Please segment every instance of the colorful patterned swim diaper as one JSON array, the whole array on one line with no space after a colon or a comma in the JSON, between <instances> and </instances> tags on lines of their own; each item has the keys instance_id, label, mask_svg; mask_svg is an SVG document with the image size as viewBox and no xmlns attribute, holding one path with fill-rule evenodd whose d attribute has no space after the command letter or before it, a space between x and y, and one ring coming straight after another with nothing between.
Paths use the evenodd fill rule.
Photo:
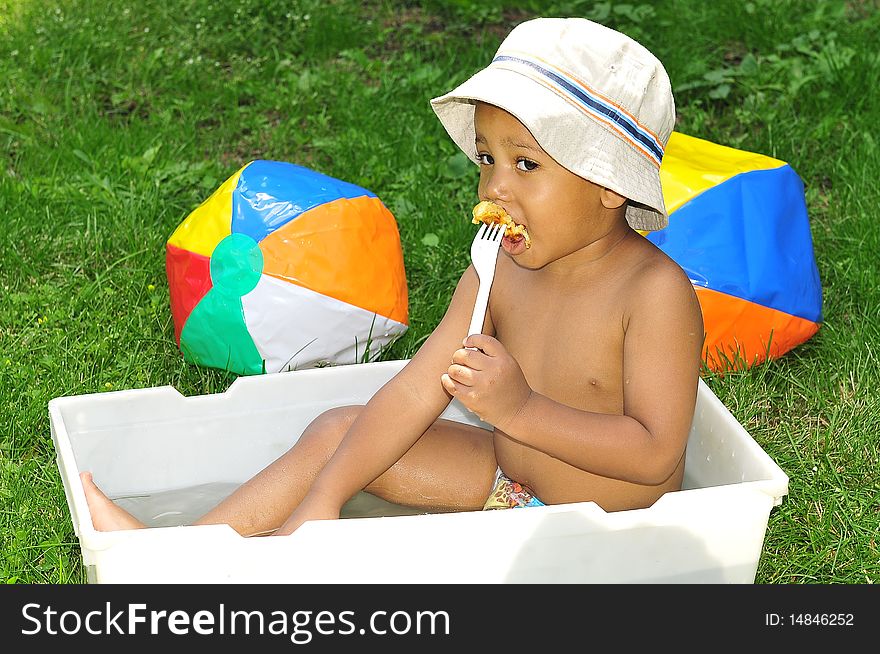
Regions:
<instances>
[{"instance_id":1,"label":"colorful patterned swim diaper","mask_svg":"<svg viewBox=\"0 0 880 654\"><path fill-rule=\"evenodd\" d=\"M532 492L529 488L509 478L498 467L495 477L494 487L484 505L483 510L532 507L545 505Z\"/></svg>"}]
</instances>

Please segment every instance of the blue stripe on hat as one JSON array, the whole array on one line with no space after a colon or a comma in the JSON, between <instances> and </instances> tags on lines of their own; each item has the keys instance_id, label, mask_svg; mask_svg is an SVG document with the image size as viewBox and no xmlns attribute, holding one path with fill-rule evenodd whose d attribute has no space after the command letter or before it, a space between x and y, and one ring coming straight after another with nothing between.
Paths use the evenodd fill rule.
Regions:
<instances>
[{"instance_id":1,"label":"blue stripe on hat","mask_svg":"<svg viewBox=\"0 0 880 654\"><path fill-rule=\"evenodd\" d=\"M492 63L507 61L528 66L547 78L568 95L577 101L586 109L599 115L611 121L612 125L617 127L628 136L646 149L648 154L659 165L662 160L664 148L651 133L641 127L629 117L615 107L591 92L588 88L573 80L550 70L530 60L508 55L499 55L494 58Z\"/></svg>"}]
</instances>

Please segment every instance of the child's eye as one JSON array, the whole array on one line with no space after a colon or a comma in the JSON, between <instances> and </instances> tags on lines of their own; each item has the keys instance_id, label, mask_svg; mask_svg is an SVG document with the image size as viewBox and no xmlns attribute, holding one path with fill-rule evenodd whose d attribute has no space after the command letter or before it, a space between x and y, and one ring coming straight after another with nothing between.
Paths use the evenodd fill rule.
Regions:
<instances>
[{"instance_id":1,"label":"child's eye","mask_svg":"<svg viewBox=\"0 0 880 654\"><path fill-rule=\"evenodd\" d=\"M480 165L490 165L494 164L494 160L491 155L484 153L477 153L477 160Z\"/></svg>"},{"instance_id":2,"label":"child's eye","mask_svg":"<svg viewBox=\"0 0 880 654\"><path fill-rule=\"evenodd\" d=\"M523 158L517 160L517 168L524 171L530 171L534 170L539 166L536 162Z\"/></svg>"}]
</instances>

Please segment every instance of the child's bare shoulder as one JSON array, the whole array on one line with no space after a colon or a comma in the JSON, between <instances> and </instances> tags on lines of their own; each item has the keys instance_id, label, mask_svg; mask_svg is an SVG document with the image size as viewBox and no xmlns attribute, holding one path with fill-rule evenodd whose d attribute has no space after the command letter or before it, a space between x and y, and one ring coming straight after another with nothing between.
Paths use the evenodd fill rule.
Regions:
<instances>
[{"instance_id":1,"label":"child's bare shoulder","mask_svg":"<svg viewBox=\"0 0 880 654\"><path fill-rule=\"evenodd\" d=\"M685 270L668 255L651 242L645 240L641 247L642 255L638 268L631 281L632 300L631 307L635 310L641 307L654 314L659 308L668 311L678 311L689 315L693 318L701 317L701 312L693 285Z\"/></svg>"}]
</instances>

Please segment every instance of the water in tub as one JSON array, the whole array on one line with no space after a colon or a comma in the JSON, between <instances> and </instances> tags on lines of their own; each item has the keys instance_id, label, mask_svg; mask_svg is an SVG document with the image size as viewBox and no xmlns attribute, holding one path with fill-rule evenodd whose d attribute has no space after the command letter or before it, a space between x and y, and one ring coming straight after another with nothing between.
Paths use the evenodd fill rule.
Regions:
<instances>
[{"instance_id":1,"label":"water in tub","mask_svg":"<svg viewBox=\"0 0 880 654\"><path fill-rule=\"evenodd\" d=\"M238 484L231 482L213 482L200 485L140 495L136 495L113 498L116 503L150 527L180 526L190 524L234 491ZM427 511L390 503L366 492L360 492L344 505L341 512L341 518L394 516L423 514ZM696 484L686 469L683 482L683 489L695 488Z\"/></svg>"},{"instance_id":2,"label":"water in tub","mask_svg":"<svg viewBox=\"0 0 880 654\"><path fill-rule=\"evenodd\" d=\"M195 486L152 493L112 498L117 504L128 511L146 525L152 527L178 526L190 524L234 491L238 483L214 482ZM341 518L410 515L425 513L423 510L392 504L366 492L360 492L342 507Z\"/></svg>"}]
</instances>

